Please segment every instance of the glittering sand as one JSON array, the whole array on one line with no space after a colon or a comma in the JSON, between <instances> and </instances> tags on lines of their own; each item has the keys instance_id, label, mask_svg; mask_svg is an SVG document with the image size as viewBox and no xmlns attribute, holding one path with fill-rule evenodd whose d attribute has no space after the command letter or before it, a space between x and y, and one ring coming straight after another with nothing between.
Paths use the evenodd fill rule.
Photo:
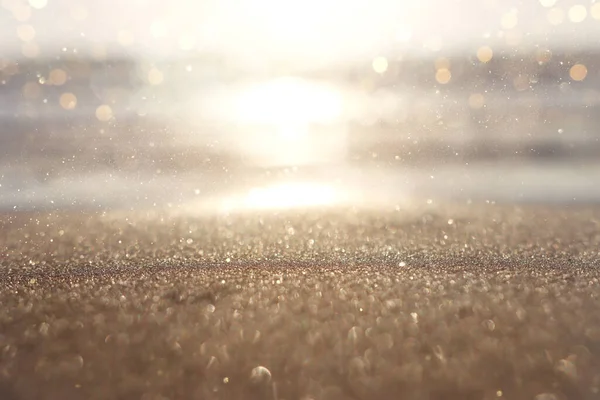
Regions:
<instances>
[{"instance_id":1,"label":"glittering sand","mask_svg":"<svg viewBox=\"0 0 600 400\"><path fill-rule=\"evenodd\" d=\"M587 208L472 205L403 210L272 212L211 217L135 213L81 214L4 214L0 219L0 399L538 399L592 399L600 397L600 308L598 284L600 261L600 208Z\"/></svg>"}]
</instances>

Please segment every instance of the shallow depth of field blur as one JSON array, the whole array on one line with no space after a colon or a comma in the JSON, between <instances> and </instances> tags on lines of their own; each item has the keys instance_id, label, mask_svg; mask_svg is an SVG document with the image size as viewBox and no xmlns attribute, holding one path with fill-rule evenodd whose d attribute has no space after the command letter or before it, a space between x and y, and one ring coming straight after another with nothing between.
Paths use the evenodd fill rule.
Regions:
<instances>
[{"instance_id":1,"label":"shallow depth of field blur","mask_svg":"<svg viewBox=\"0 0 600 400\"><path fill-rule=\"evenodd\" d=\"M111 208L168 207L190 211L337 205L342 203L371 205L450 200L473 202L507 202L530 201L587 202L600 200L600 130L600 3L577 0L393 0L173 0L0 0L0 210L42 210L67 207L101 209Z\"/></svg>"}]
</instances>

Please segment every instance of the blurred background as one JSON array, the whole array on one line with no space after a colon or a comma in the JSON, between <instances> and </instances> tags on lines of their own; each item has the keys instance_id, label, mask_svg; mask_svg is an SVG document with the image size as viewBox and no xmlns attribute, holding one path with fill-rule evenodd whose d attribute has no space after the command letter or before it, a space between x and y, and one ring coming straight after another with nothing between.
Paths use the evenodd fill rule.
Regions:
<instances>
[{"instance_id":1,"label":"blurred background","mask_svg":"<svg viewBox=\"0 0 600 400\"><path fill-rule=\"evenodd\" d=\"M0 210L17 211L65 208L90 209L157 207L202 211L350 204L372 206L441 201L492 202L594 202L600 199L600 131L600 2L573 0L345 0L172 0L0 0Z\"/></svg>"}]
</instances>

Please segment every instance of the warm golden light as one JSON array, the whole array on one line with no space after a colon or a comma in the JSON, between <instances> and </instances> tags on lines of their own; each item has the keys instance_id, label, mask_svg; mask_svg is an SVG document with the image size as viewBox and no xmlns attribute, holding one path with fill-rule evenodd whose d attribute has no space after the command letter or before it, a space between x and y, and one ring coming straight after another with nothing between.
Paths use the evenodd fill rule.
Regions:
<instances>
[{"instance_id":1,"label":"warm golden light","mask_svg":"<svg viewBox=\"0 0 600 400\"><path fill-rule=\"evenodd\" d=\"M485 100L484 96L480 93L474 93L469 96L468 103L470 108L475 109L481 109L485 104Z\"/></svg>"},{"instance_id":2,"label":"warm golden light","mask_svg":"<svg viewBox=\"0 0 600 400\"><path fill-rule=\"evenodd\" d=\"M577 23L581 22L585 20L587 16L587 8L584 6L580 4L571 7L568 12L568 16L570 21L576 23Z\"/></svg>"},{"instance_id":3,"label":"warm golden light","mask_svg":"<svg viewBox=\"0 0 600 400\"><path fill-rule=\"evenodd\" d=\"M317 206L326 206L335 204L341 201L342 197L334 187L327 185L312 183L304 183L287 183L269 187L259 187L251 189L249 193L240 199L227 199L221 204L222 208L228 211L238 209L278 209L301 208Z\"/></svg>"},{"instance_id":4,"label":"warm golden light","mask_svg":"<svg viewBox=\"0 0 600 400\"><path fill-rule=\"evenodd\" d=\"M518 16L516 12L511 11L503 15L501 19L501 27L504 29L512 29L516 27L518 22Z\"/></svg>"},{"instance_id":5,"label":"warm golden light","mask_svg":"<svg viewBox=\"0 0 600 400\"><path fill-rule=\"evenodd\" d=\"M586 78L588 71L586 66L582 64L576 64L571 67L571 68L569 72L570 77L575 81L582 81Z\"/></svg>"},{"instance_id":6,"label":"warm golden light","mask_svg":"<svg viewBox=\"0 0 600 400\"><path fill-rule=\"evenodd\" d=\"M239 98L237 106L239 118L246 122L272 125L276 126L287 127L294 125L301 126L312 123L319 123L330 122L338 118L341 112L341 100L337 93L327 88L307 83L299 79L291 78L283 78L252 87L243 92Z\"/></svg>"},{"instance_id":7,"label":"warm golden light","mask_svg":"<svg viewBox=\"0 0 600 400\"><path fill-rule=\"evenodd\" d=\"M372 64L373 70L377 73L382 74L386 72L388 68L388 62L387 58L383 57L377 57L373 60Z\"/></svg>"},{"instance_id":8,"label":"warm golden light","mask_svg":"<svg viewBox=\"0 0 600 400\"><path fill-rule=\"evenodd\" d=\"M41 9L47 6L48 0L29 0L28 2L30 6L34 8L35 9Z\"/></svg>"},{"instance_id":9,"label":"warm golden light","mask_svg":"<svg viewBox=\"0 0 600 400\"><path fill-rule=\"evenodd\" d=\"M541 49L536 52L536 61L541 65L546 63L550 61L552 57L552 53L550 50L546 49Z\"/></svg>"},{"instance_id":10,"label":"warm golden light","mask_svg":"<svg viewBox=\"0 0 600 400\"><path fill-rule=\"evenodd\" d=\"M148 77L148 82L152 85L160 85L164 80L164 75L161 71L156 68L151 68L148 74L147 79Z\"/></svg>"},{"instance_id":11,"label":"warm golden light","mask_svg":"<svg viewBox=\"0 0 600 400\"><path fill-rule=\"evenodd\" d=\"M60 97L59 102L62 108L66 110L74 110L77 104L77 100L76 96L72 93L63 93Z\"/></svg>"},{"instance_id":12,"label":"warm golden light","mask_svg":"<svg viewBox=\"0 0 600 400\"><path fill-rule=\"evenodd\" d=\"M443 84L447 84L451 79L451 74L450 70L443 68L442 69L438 69L436 72L435 78L438 83Z\"/></svg>"},{"instance_id":13,"label":"warm golden light","mask_svg":"<svg viewBox=\"0 0 600 400\"><path fill-rule=\"evenodd\" d=\"M342 97L339 91L331 86L296 78L289 77L277 79L260 84L255 84L238 87L230 96L224 96L220 102L223 104L222 110L229 118L233 116L240 127L240 137L234 145L259 164L267 166L278 165L304 165L316 162L331 161L345 153L346 128L341 118L342 110ZM213 102L219 102L218 98Z\"/></svg>"},{"instance_id":14,"label":"warm golden light","mask_svg":"<svg viewBox=\"0 0 600 400\"><path fill-rule=\"evenodd\" d=\"M326 186L303 184L288 184L265 189L256 189L250 192L247 200L248 205L256 207L277 208L298 206L321 205L331 204L335 198L335 193L332 187Z\"/></svg>"},{"instance_id":15,"label":"warm golden light","mask_svg":"<svg viewBox=\"0 0 600 400\"><path fill-rule=\"evenodd\" d=\"M97 119L104 122L111 120L113 117L113 112L111 107L107 105L101 105L96 109L96 113L95 114Z\"/></svg>"},{"instance_id":16,"label":"warm golden light","mask_svg":"<svg viewBox=\"0 0 600 400\"><path fill-rule=\"evenodd\" d=\"M64 70L60 69L55 69L50 72L49 79L49 84L57 86L60 86L66 83L67 79L67 74Z\"/></svg>"},{"instance_id":17,"label":"warm golden light","mask_svg":"<svg viewBox=\"0 0 600 400\"><path fill-rule=\"evenodd\" d=\"M488 46L481 46L477 51L477 57L480 62L484 63L488 63L493 57L493 50Z\"/></svg>"},{"instance_id":18,"label":"warm golden light","mask_svg":"<svg viewBox=\"0 0 600 400\"><path fill-rule=\"evenodd\" d=\"M597 3L592 4L590 8L590 15L591 15L593 19L600 20L600 2L595 2Z\"/></svg>"}]
</instances>

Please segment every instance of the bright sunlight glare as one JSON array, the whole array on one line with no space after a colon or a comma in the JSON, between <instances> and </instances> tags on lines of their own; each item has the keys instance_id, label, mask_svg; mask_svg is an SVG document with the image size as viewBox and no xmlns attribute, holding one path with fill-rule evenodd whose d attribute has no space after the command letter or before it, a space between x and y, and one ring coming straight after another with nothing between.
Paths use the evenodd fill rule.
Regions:
<instances>
[{"instance_id":1,"label":"bright sunlight glare","mask_svg":"<svg viewBox=\"0 0 600 400\"><path fill-rule=\"evenodd\" d=\"M236 97L235 118L244 125L254 127L258 135L238 142L247 152L264 162L280 165L300 165L310 163L322 157L331 158L338 154L343 146L341 141L328 145L333 140L343 140L344 136L339 136L342 108L341 94L329 86L312 83L299 79L289 77L274 80L242 89ZM319 126L326 126L326 135L330 140L317 132Z\"/></svg>"},{"instance_id":2,"label":"bright sunlight glare","mask_svg":"<svg viewBox=\"0 0 600 400\"><path fill-rule=\"evenodd\" d=\"M283 209L333 205L342 200L341 196L333 186L314 183L306 183L300 182L294 183L290 182L269 187L257 187L252 189L244 196L240 199L229 199L223 203L223 208L227 210L238 209Z\"/></svg>"},{"instance_id":3,"label":"bright sunlight glare","mask_svg":"<svg viewBox=\"0 0 600 400\"><path fill-rule=\"evenodd\" d=\"M282 128L286 131L290 129L299 129L310 123L332 123L340 116L342 109L341 95L328 87L307 83L300 79L290 78L281 78L267 83L254 86L242 91L238 100L237 109L237 117L246 123L273 125Z\"/></svg>"}]
</instances>

